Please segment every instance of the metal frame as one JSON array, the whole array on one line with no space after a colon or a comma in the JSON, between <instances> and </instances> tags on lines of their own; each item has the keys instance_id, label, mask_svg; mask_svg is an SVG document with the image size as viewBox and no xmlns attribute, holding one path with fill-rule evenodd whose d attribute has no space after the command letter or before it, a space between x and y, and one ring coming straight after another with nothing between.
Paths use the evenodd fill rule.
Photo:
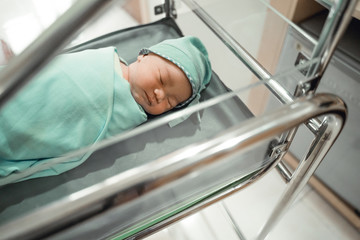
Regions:
<instances>
[{"instance_id":1,"label":"metal frame","mask_svg":"<svg viewBox=\"0 0 360 240\"><path fill-rule=\"evenodd\" d=\"M326 6L330 7L328 18L327 18L322 31L317 41L307 35L306 36L309 41L315 44L315 46L310 60L313 59L320 58L319 64L313 64L308 67L313 71L308 70L308 74L304 80L310 80L315 78L319 80L327 66L338 43L345 31L351 19L352 14L356 6L357 0L346 0L332 1L333 5L329 5L328 1L322 0L319 2L325 2ZM293 102L296 97L285 89L250 53L218 23L194 0L183 0L192 10L209 28L244 64L257 77L262 81L267 80L265 84L268 88L281 102L285 104ZM314 126L309 127L316 132L319 127L318 121ZM317 85L314 85L314 88L310 89L313 93L315 92ZM287 19L283 16L280 16L284 19ZM267 3L266 1L262 1L263 3ZM269 7L271 5L265 4ZM305 84L303 81L301 84ZM274 11L271 7L270 9Z\"/></svg>"},{"instance_id":2,"label":"metal frame","mask_svg":"<svg viewBox=\"0 0 360 240\"><path fill-rule=\"evenodd\" d=\"M73 216L82 217L81 212L98 206L105 202L112 202L107 208L88 216L90 217L120 206L127 202L109 201L119 195L125 196L129 189L138 190L139 195L130 199L135 199L157 189L208 165L223 159L232 154L247 150L257 144L301 124L312 118L322 115L328 116L313 146L313 150L294 177L294 182L286 192L281 202L280 209L276 209L277 213L285 212L284 208L291 203L323 158L341 131L346 118L346 108L341 99L333 95L321 94L310 98L303 98L291 104L285 106L267 115L246 121L216 137L204 142L192 145L144 165L114 176L98 184L75 193L12 222L0 227L0 231L5 239L34 238L46 236L55 230L48 226L63 227L60 220L69 219L73 220ZM248 179L244 180L236 186L232 186L215 195L211 195L162 221L156 223L150 228L139 233L132 238L142 237L166 226L227 196L255 181L265 174L279 162L281 158L277 160ZM267 235L270 226L263 231ZM276 214L274 220L278 219L280 214Z\"/></svg>"},{"instance_id":3,"label":"metal frame","mask_svg":"<svg viewBox=\"0 0 360 240\"><path fill-rule=\"evenodd\" d=\"M310 60L319 58L319 63L310 65L303 82L299 82L297 91L303 94L294 96L285 89L256 59L252 56L222 27L194 0L183 0L193 11L234 54L261 80L266 81L265 85L282 103L287 104L293 102L297 97L302 96L311 95L315 93L320 80L333 54L338 43L352 18L352 14L357 4L357 0L342 0L336 1L316 0L330 9L329 13L323 28L317 41L307 34L303 34L307 39L315 45ZM281 216L297 195L300 189L302 189L321 162L322 157L317 158L313 156L314 150L320 146L316 144L310 147L305 159L302 160L293 174L281 160L276 167L280 174L288 185L281 199L278 203L258 235L258 239L264 239L278 221ZM289 148L298 128L296 127L282 134L276 151L283 157ZM305 124L315 136L314 143L318 143L323 136L321 132L324 125L316 118L308 120ZM260 1L290 24L292 23L274 9L267 1ZM295 25L294 28L302 33L304 32ZM238 228L235 232L242 232ZM231 223L236 227L236 223ZM230 215L230 220L233 219Z\"/></svg>"},{"instance_id":4,"label":"metal frame","mask_svg":"<svg viewBox=\"0 0 360 240\"><path fill-rule=\"evenodd\" d=\"M62 49L65 45L83 25L107 7L109 7L112 0L81 0L75 2L73 6L60 17L34 41L19 55L10 60L9 64L0 73L0 108L8 100L39 71L53 58L58 51ZM126 0L119 0L118 1L123 2Z\"/></svg>"},{"instance_id":5,"label":"metal frame","mask_svg":"<svg viewBox=\"0 0 360 240\"><path fill-rule=\"evenodd\" d=\"M294 96L288 92L234 39L192 0L186 0L187 3L193 6L193 10L233 52L260 80L264 80L267 87L284 103L288 104L279 110L265 116L253 119L246 124L209 141L192 146L175 153L175 156L167 156L154 163L150 163L144 166L114 177L106 181L57 202L25 217L0 228L1 236L30 236L45 227L82 209L98 203L107 197L115 195L128 189L146 185L150 189L157 189L163 183L162 179L176 181L179 172L189 173L205 164L209 164L214 161L221 161L222 157L235 151L241 151L258 142L285 131L292 131L283 138L283 143L290 143L294 133L292 129L305 122L316 135L314 142L307 155L293 174L283 169L283 175L288 177L289 185L280 201L259 235L259 239L263 239L268 233L294 199L316 169L342 129L346 116L346 108L343 102L335 96L329 95L321 95L306 99L295 100ZM13 60L9 64L0 74L0 107L38 71L46 64L65 43L85 22L111 2L99 0L83 0L78 2L37 39L29 48ZM342 34L345 30L357 1L336 1L334 8L338 11L336 16L327 19L328 27L321 35L318 50L314 52L313 57L322 57L319 67L314 70L313 76L317 77L322 74ZM157 223L148 231L143 231L139 236L146 235L168 224L223 198L253 182L264 174L271 168L279 164L287 149L285 146L279 153L276 162L237 187L229 189L218 195L207 198L200 204L191 207L161 223ZM323 114L327 116L323 122L313 118ZM338 21L340 21L338 32L334 32ZM135 173L141 172L142 177ZM35 217L39 221L32 221Z\"/></svg>"}]
</instances>

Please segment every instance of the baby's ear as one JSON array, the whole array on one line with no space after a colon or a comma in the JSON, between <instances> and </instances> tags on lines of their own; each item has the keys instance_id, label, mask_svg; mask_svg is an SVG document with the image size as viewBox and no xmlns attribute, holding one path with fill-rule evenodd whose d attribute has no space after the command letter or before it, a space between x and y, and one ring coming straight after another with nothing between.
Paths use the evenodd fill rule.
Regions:
<instances>
[{"instance_id":1,"label":"baby's ear","mask_svg":"<svg viewBox=\"0 0 360 240\"><path fill-rule=\"evenodd\" d=\"M137 61L141 62L140 61L146 56L147 56L147 54L140 54L139 56L138 54Z\"/></svg>"},{"instance_id":2,"label":"baby's ear","mask_svg":"<svg viewBox=\"0 0 360 240\"><path fill-rule=\"evenodd\" d=\"M138 55L137 57L137 61L140 62L144 57L144 55Z\"/></svg>"}]
</instances>

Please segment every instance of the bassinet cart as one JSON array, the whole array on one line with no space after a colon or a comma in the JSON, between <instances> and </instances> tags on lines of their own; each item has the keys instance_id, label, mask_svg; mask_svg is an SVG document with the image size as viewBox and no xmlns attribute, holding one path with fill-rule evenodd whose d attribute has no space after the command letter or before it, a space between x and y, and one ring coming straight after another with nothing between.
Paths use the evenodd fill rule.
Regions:
<instances>
[{"instance_id":1,"label":"bassinet cart","mask_svg":"<svg viewBox=\"0 0 360 240\"><path fill-rule=\"evenodd\" d=\"M0 239L34 239L45 237L64 239L102 239L106 238L133 239L144 237L174 222L222 199L254 182L276 166L288 185L283 196L259 235L259 239L263 239L307 182L339 134L346 118L346 107L340 98L329 94L314 94L316 87L336 45L349 20L356 1L341 1L331 4L327 1L320 1L331 10L318 41L307 36L314 46L311 58L287 71L272 75L195 1L185 1L192 10L232 53L244 63L256 77L256 81L236 91L231 90L224 85L220 76L214 73L210 84L203 95L201 104L155 118L133 130L91 146L53 159L52 164L57 164L68 160L73 156L91 152L91 156L85 163L70 171L56 176L16 182L51 165L38 165L24 172L14 174L0 180L1 185L0 192ZM19 55L14 58L0 74L0 96L1 104L11 100L11 96L60 51L72 52L107 46L116 46L122 57L131 62L135 59L138 49L171 38L176 38L183 35L176 18L176 10L173 1L165 1L164 5L157 6L157 10L165 11L166 17L155 22L113 32L71 48L63 49L65 43L75 31L110 1L86 0L77 2L32 44ZM298 126L304 123L314 133L314 140L305 157L294 172L288 170L282 159L289 146ZM242 93L254 94L253 89L264 86L285 105L255 117L241 98ZM185 114L191 114L200 111L201 123L192 117L171 129L166 123ZM289 78L294 78L298 82L295 94L280 83Z\"/></svg>"}]
</instances>

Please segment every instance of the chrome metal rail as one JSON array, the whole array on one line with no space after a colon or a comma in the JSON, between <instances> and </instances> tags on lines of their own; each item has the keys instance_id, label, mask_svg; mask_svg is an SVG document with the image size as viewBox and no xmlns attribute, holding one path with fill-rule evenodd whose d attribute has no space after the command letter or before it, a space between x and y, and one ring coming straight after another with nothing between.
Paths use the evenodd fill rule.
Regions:
<instances>
[{"instance_id":1,"label":"chrome metal rail","mask_svg":"<svg viewBox=\"0 0 360 240\"><path fill-rule=\"evenodd\" d=\"M209 27L213 32L245 65L248 69L254 73L260 80L267 80L266 85L269 89L278 99L284 103L288 103L293 102L293 95L284 88L276 81L272 79L272 75L247 51L244 47L239 44L235 38L234 38L199 5L196 1L192 0L183 0L192 10L203 22L203 23Z\"/></svg>"},{"instance_id":2,"label":"chrome metal rail","mask_svg":"<svg viewBox=\"0 0 360 240\"><path fill-rule=\"evenodd\" d=\"M356 6L357 0L341 0L337 1L332 1L332 5L328 4L331 7L322 31L316 44L311 57L313 59L320 58L320 64L314 64L310 69L311 74L306 77L311 78L318 77L322 75L341 37L344 33L351 19L352 14ZM242 45L234 38L194 0L183 0L203 22L234 54L236 56L261 80L267 80L266 85L271 92L283 103L291 103L295 97L290 93L277 81L273 77ZM314 42L314 39L307 37L310 42ZM311 89L314 91L317 89Z\"/></svg>"},{"instance_id":3,"label":"chrome metal rail","mask_svg":"<svg viewBox=\"0 0 360 240\"><path fill-rule=\"evenodd\" d=\"M313 69L313 72L309 71L309 74L318 75L322 75L324 72L332 56L339 41L346 30L348 25L352 19L352 15L357 4L358 0L340 0L332 1L322 0L316 0L319 2L329 7L329 13L318 40L318 43L313 51L311 58L321 57L320 64L317 69Z\"/></svg>"},{"instance_id":4,"label":"chrome metal rail","mask_svg":"<svg viewBox=\"0 0 360 240\"><path fill-rule=\"evenodd\" d=\"M315 45L311 59L320 59L319 63L310 64L308 68L308 73L303 82L298 84L304 88L305 94L315 93L317 87L320 79L326 68L341 37L344 33L350 21L357 2L357 0L342 0L329 2L324 0L317 0L325 4L330 10L322 31L317 42L312 38L306 34L305 37ZM183 0L192 10L235 55L261 80L266 81L265 86L284 104L293 102L296 97L285 89L250 53L242 46L194 0ZM296 133L297 129L295 128L286 133L282 134L280 144L285 143L284 149L290 148L289 147ZM321 122L314 118L305 123L311 132L315 134L321 129ZM282 162L279 162L278 169L281 175L286 182L290 180L292 174ZM268 2L262 1L265 5L273 11L276 11ZM303 34L303 31L297 27L295 28ZM281 16L285 21L290 22L283 16ZM308 81L315 81L311 84L307 84ZM275 14L281 14L277 12Z\"/></svg>"},{"instance_id":5,"label":"chrome metal rail","mask_svg":"<svg viewBox=\"0 0 360 240\"><path fill-rule=\"evenodd\" d=\"M323 94L310 98L304 98L283 107L269 114L246 121L216 137L207 141L189 146L142 166L129 170L90 187L65 197L56 202L31 213L24 217L0 227L1 236L6 239L20 239L25 236L30 239L51 230L50 226L59 226L66 219L70 219L74 216L78 216L83 210L92 208L116 196L126 196L126 200L139 198L150 192L160 188L210 164L220 161L230 154L246 150L257 144L292 128L315 117L322 115L328 116L307 157L293 178L281 201L265 227L261 236L265 236L286 208L301 190L334 142L341 130L346 118L346 107L342 100L333 95ZM165 226L169 221L173 221L202 208L206 205L214 202L256 180L270 169L267 168L233 188L224 193L215 195L183 210L170 218L158 223L139 234L145 235ZM130 197L125 194L130 190L135 190L140 195ZM118 199L110 208L115 208L125 203ZM280 158L269 167L275 166Z\"/></svg>"},{"instance_id":6,"label":"chrome metal rail","mask_svg":"<svg viewBox=\"0 0 360 240\"><path fill-rule=\"evenodd\" d=\"M7 67L0 72L0 107L38 72L44 66L49 62L56 53L64 47L67 41L71 39L76 31L82 27L87 21L94 17L94 15L102 10L112 2L111 0L79 0L66 12L60 17L45 31L23 51L20 55L12 58Z\"/></svg>"}]
</instances>

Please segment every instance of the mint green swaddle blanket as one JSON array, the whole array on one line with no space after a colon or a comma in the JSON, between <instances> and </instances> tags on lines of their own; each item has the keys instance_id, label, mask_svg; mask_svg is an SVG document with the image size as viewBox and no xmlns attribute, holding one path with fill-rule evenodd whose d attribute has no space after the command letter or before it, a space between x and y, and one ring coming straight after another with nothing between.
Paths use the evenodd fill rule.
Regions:
<instances>
[{"instance_id":1,"label":"mint green swaddle blanket","mask_svg":"<svg viewBox=\"0 0 360 240\"><path fill-rule=\"evenodd\" d=\"M116 49L112 47L60 55L43 71L13 97L0 111L0 176L3 177L15 172L23 171L27 169L76 149L93 144L105 138L135 127L147 120L147 116L143 109L136 103L131 94L128 82L114 68L114 56ZM56 175L71 169L79 165L89 157L90 152L76 159L55 165L28 178Z\"/></svg>"}]
</instances>

